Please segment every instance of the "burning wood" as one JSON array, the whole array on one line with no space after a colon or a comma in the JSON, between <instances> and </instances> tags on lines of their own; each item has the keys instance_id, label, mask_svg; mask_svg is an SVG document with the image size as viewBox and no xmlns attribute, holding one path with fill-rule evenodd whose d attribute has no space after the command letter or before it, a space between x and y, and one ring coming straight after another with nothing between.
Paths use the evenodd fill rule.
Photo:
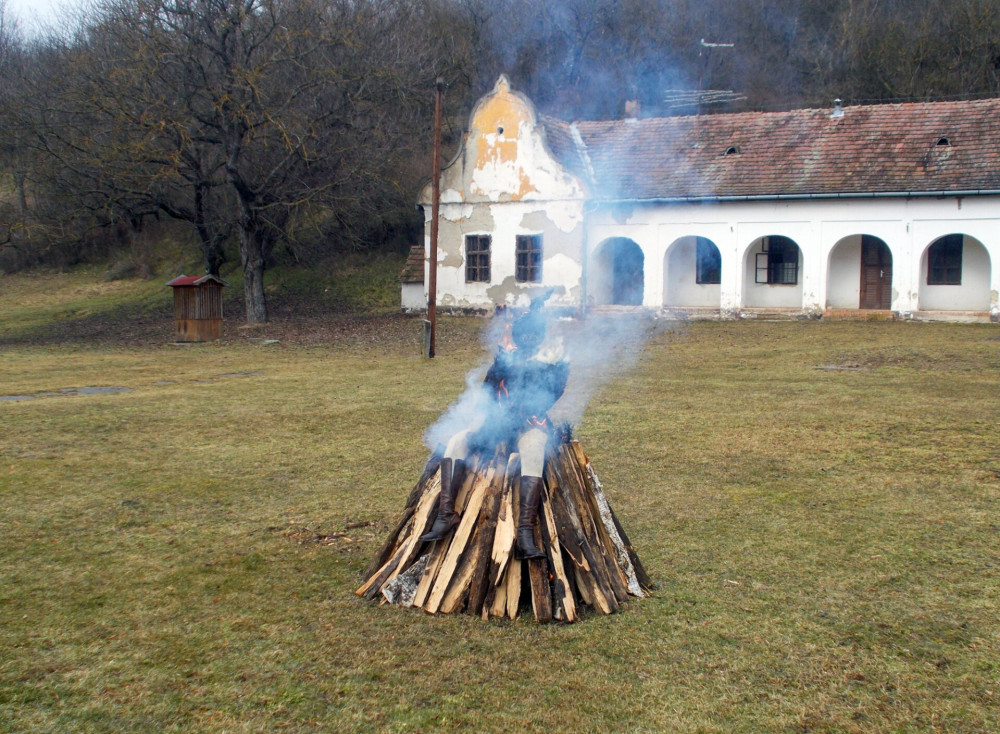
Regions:
<instances>
[{"instance_id":1,"label":"burning wood","mask_svg":"<svg viewBox=\"0 0 1000 734\"><path fill-rule=\"evenodd\" d=\"M481 384L471 386L458 402L471 410L454 412L462 421L438 421L450 429L440 440L441 450L428 464L408 500L400 522L370 568L358 595L421 608L430 613L464 611L484 617L515 617L530 603L537 621L576 621L582 605L611 614L631 596L643 596L650 583L632 546L613 513L595 473L578 442L571 440L568 427L556 432L547 412L561 399L568 383L569 367L561 338L546 342L548 329L542 307L551 290L533 299L527 312L515 318L506 310L498 312L497 353Z\"/></svg>"},{"instance_id":2,"label":"burning wood","mask_svg":"<svg viewBox=\"0 0 1000 734\"><path fill-rule=\"evenodd\" d=\"M642 597L651 584L635 551L610 507L595 473L580 444L563 436L549 449L534 540L543 556L525 561L517 551L516 524L519 511L520 457L500 449L492 456L474 455L466 460L470 469L455 496L455 511L461 519L441 540L421 540L434 523L441 490L440 458L434 457L410 494L402 518L366 573L366 581L355 593L366 598L420 608L432 614L465 612L483 617L516 617L530 607L537 621L575 622L584 606L603 613L616 612L630 597Z\"/></svg>"}]
</instances>

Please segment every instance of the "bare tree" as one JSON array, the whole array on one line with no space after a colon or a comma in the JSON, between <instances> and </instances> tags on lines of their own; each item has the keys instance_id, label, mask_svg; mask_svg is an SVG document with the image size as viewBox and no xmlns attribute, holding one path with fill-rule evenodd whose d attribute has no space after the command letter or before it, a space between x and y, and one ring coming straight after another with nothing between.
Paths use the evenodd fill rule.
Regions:
<instances>
[{"instance_id":1,"label":"bare tree","mask_svg":"<svg viewBox=\"0 0 1000 734\"><path fill-rule=\"evenodd\" d=\"M439 57L423 30L425 6L398 0L105 0L80 36L63 45L53 44L54 58L36 116L39 148L57 162L63 190L73 190L112 217L137 218L155 210L192 224L197 229L208 270L216 272L224 260L223 244L231 233L237 240L244 279L247 320L252 323L268 320L263 275L274 246L289 239L292 220L331 218L347 229L385 201L387 190L401 186L397 176L415 150L426 149L431 85Z\"/></svg>"},{"instance_id":2,"label":"bare tree","mask_svg":"<svg viewBox=\"0 0 1000 734\"><path fill-rule=\"evenodd\" d=\"M96 0L79 26L25 45L0 12L0 111L5 129L0 156L16 196L6 199L6 226L44 243L78 242L97 228L138 227L150 214L183 222L196 233L207 271L216 273L238 249L249 322L267 320L264 272L281 247L299 258L337 247L360 247L386 236L396 217L405 223L419 179L427 176L433 80L442 74L448 82L452 142L470 106L504 71L544 112L569 118L616 117L627 99L641 99L644 114L661 114L666 89L729 88L747 96L740 109L795 107L840 96L850 99L930 98L1000 92L1000 13L994 0L745 0L553 0L544 4L531 0ZM706 63L699 39L736 44Z\"/></svg>"},{"instance_id":3,"label":"bare tree","mask_svg":"<svg viewBox=\"0 0 1000 734\"><path fill-rule=\"evenodd\" d=\"M0 138L0 161L10 171L17 211L6 211L7 206L0 206L0 247L11 246L17 229L23 228L26 216L26 200L23 165L19 159L19 129L13 122L11 111L15 95L15 88L12 82L16 67L20 60L22 43L17 21L9 12L6 0L0 0L0 124L0 128L6 131Z\"/></svg>"}]
</instances>

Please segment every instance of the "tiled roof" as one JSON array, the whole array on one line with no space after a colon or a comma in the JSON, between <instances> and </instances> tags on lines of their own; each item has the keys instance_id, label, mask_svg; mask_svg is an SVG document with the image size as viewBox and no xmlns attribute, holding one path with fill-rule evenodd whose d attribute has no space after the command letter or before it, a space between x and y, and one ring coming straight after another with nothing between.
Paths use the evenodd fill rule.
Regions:
<instances>
[{"instance_id":1,"label":"tiled roof","mask_svg":"<svg viewBox=\"0 0 1000 734\"><path fill-rule=\"evenodd\" d=\"M182 275L165 284L167 286L175 287L196 286L200 286L206 283L212 282L224 286L229 285L225 281L211 274L200 276L190 276Z\"/></svg>"},{"instance_id":2,"label":"tiled roof","mask_svg":"<svg viewBox=\"0 0 1000 734\"><path fill-rule=\"evenodd\" d=\"M648 199L854 195L858 194L1000 191L1000 99L989 100L845 106L842 116L831 116L833 108L767 113L741 113L633 120L567 123L543 117L549 148L566 168L586 181L596 199Z\"/></svg>"},{"instance_id":3,"label":"tiled roof","mask_svg":"<svg viewBox=\"0 0 1000 734\"><path fill-rule=\"evenodd\" d=\"M574 126L561 120L547 116L541 116L541 121L546 133L546 141L553 154L569 172L589 183L592 179L593 173L586 155L586 147Z\"/></svg>"},{"instance_id":4,"label":"tiled roof","mask_svg":"<svg viewBox=\"0 0 1000 734\"><path fill-rule=\"evenodd\" d=\"M425 250L422 245L412 245L409 251L408 257L400 276L400 282L405 284L424 283L424 270Z\"/></svg>"}]
</instances>

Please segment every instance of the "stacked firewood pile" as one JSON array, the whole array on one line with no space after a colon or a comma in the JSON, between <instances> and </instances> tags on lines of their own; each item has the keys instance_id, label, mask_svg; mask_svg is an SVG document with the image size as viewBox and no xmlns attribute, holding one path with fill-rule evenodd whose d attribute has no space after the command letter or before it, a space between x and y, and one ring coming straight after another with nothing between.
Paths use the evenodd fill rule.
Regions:
<instances>
[{"instance_id":1,"label":"stacked firewood pile","mask_svg":"<svg viewBox=\"0 0 1000 734\"><path fill-rule=\"evenodd\" d=\"M456 509L462 520L447 537L439 541L419 541L435 519L440 489L439 459L432 459L410 494L402 517L366 574L366 581L355 593L369 599L382 598L385 602L420 608L432 614L465 612L483 617L516 617L530 606L537 621L575 622L584 607L607 614L617 611L629 596L642 597L651 584L626 534L611 509L596 474L578 441L565 439L551 450L546 462L545 485L535 531L535 543L547 556L527 561L517 558L515 539L518 509L519 456L500 451L493 457L469 457L470 471L456 497Z\"/></svg>"}]
</instances>

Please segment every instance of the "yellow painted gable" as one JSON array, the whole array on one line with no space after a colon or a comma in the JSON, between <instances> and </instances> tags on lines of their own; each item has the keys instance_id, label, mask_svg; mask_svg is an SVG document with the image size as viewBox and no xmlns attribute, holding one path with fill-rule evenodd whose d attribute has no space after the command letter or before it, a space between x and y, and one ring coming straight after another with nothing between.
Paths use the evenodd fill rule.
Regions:
<instances>
[{"instance_id":1,"label":"yellow painted gable","mask_svg":"<svg viewBox=\"0 0 1000 734\"><path fill-rule=\"evenodd\" d=\"M474 170L489 173L504 180L508 184L506 192L512 200L519 200L537 191L520 159L519 152L520 136L533 133L536 119L528 101L511 91L509 83L505 76L501 76L492 94L484 99L475 112L471 123L470 137L476 139ZM489 195L482 185L476 185L474 176L473 189L479 188L477 193Z\"/></svg>"}]
</instances>

